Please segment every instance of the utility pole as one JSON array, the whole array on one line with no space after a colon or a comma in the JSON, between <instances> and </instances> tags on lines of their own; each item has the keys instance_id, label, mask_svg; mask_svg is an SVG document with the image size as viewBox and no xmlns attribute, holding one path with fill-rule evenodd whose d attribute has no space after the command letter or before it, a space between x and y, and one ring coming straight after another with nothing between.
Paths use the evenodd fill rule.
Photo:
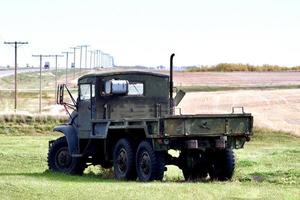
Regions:
<instances>
[{"instance_id":1,"label":"utility pole","mask_svg":"<svg viewBox=\"0 0 300 200\"><path fill-rule=\"evenodd\" d=\"M82 61L82 46L78 46L80 47L80 64L79 75L81 75L81 71Z\"/></svg>"},{"instance_id":2,"label":"utility pole","mask_svg":"<svg viewBox=\"0 0 300 200\"><path fill-rule=\"evenodd\" d=\"M112 67L115 67L114 61L114 57L112 55L111 58Z\"/></svg>"},{"instance_id":3,"label":"utility pole","mask_svg":"<svg viewBox=\"0 0 300 200\"><path fill-rule=\"evenodd\" d=\"M57 73L58 69L57 60L58 57L63 57L63 55L51 55L55 57L55 64L56 62L55 67L55 91L54 89L55 93L55 99L57 99Z\"/></svg>"},{"instance_id":4,"label":"utility pole","mask_svg":"<svg viewBox=\"0 0 300 200\"><path fill-rule=\"evenodd\" d=\"M97 54L97 67L102 67L102 51L100 50L96 50Z\"/></svg>"},{"instance_id":5,"label":"utility pole","mask_svg":"<svg viewBox=\"0 0 300 200\"><path fill-rule=\"evenodd\" d=\"M69 48L73 49L74 59L74 70L73 79L75 79L75 72L76 64L75 66L76 58L76 49L78 49L78 47L71 47Z\"/></svg>"},{"instance_id":6,"label":"utility pole","mask_svg":"<svg viewBox=\"0 0 300 200\"><path fill-rule=\"evenodd\" d=\"M95 50L95 67L98 67L98 50Z\"/></svg>"},{"instance_id":7,"label":"utility pole","mask_svg":"<svg viewBox=\"0 0 300 200\"><path fill-rule=\"evenodd\" d=\"M39 54L41 55L31 55L34 57L39 57L40 59L40 72L39 70L40 74L39 89L39 113L41 113L42 97L42 74L41 76L42 70L42 58L45 57L56 57L56 71L57 69L57 57L62 57L62 55L45 55ZM57 71L56 74L57 76Z\"/></svg>"},{"instance_id":8,"label":"utility pole","mask_svg":"<svg viewBox=\"0 0 300 200\"><path fill-rule=\"evenodd\" d=\"M96 67L96 54L97 50L95 50L94 53L94 60L93 65L94 63L94 70Z\"/></svg>"},{"instance_id":9,"label":"utility pole","mask_svg":"<svg viewBox=\"0 0 300 200\"><path fill-rule=\"evenodd\" d=\"M106 54L106 57L107 67L112 67L111 56L110 54Z\"/></svg>"},{"instance_id":10,"label":"utility pole","mask_svg":"<svg viewBox=\"0 0 300 200\"><path fill-rule=\"evenodd\" d=\"M41 79L42 65L42 59L43 55L31 55L34 57L39 57L40 59L40 74L39 89L39 113L41 113L41 105L42 93L41 90L42 92L41 85L42 87Z\"/></svg>"},{"instance_id":11,"label":"utility pole","mask_svg":"<svg viewBox=\"0 0 300 200\"><path fill-rule=\"evenodd\" d=\"M17 51L18 45L28 44L28 42L25 42L15 41L13 42L4 42L4 44L6 44L13 45L15 49L15 82L14 80L15 87L14 98L15 98L14 109L15 113L17 109Z\"/></svg>"},{"instance_id":12,"label":"utility pole","mask_svg":"<svg viewBox=\"0 0 300 200\"><path fill-rule=\"evenodd\" d=\"M101 64L103 67L107 67L108 65L108 59L107 59L109 55L110 54L104 53L102 53L101 56Z\"/></svg>"},{"instance_id":13,"label":"utility pole","mask_svg":"<svg viewBox=\"0 0 300 200\"><path fill-rule=\"evenodd\" d=\"M66 86L68 83L68 79L67 78L68 74L67 76L68 72L68 60L69 54L73 54L73 52L63 52L61 53L66 54L66 66L65 81Z\"/></svg>"},{"instance_id":14,"label":"utility pole","mask_svg":"<svg viewBox=\"0 0 300 200\"><path fill-rule=\"evenodd\" d=\"M86 45L85 48L85 68L87 68L87 53L88 45Z\"/></svg>"},{"instance_id":15,"label":"utility pole","mask_svg":"<svg viewBox=\"0 0 300 200\"><path fill-rule=\"evenodd\" d=\"M80 49L80 73L79 74L81 75L82 61L82 49L85 48L86 48L85 55L85 69L87 66L86 67L87 63L87 47L90 45L78 45L80 46L76 46Z\"/></svg>"},{"instance_id":16,"label":"utility pole","mask_svg":"<svg viewBox=\"0 0 300 200\"><path fill-rule=\"evenodd\" d=\"M93 51L92 50L88 52L90 52L90 63L89 61L90 67L90 71L92 68L92 60L93 56L92 58L93 54Z\"/></svg>"},{"instance_id":17,"label":"utility pole","mask_svg":"<svg viewBox=\"0 0 300 200\"><path fill-rule=\"evenodd\" d=\"M103 63L104 59L103 58L104 52L103 52L100 50L99 49L100 55L100 67L103 67Z\"/></svg>"}]
</instances>

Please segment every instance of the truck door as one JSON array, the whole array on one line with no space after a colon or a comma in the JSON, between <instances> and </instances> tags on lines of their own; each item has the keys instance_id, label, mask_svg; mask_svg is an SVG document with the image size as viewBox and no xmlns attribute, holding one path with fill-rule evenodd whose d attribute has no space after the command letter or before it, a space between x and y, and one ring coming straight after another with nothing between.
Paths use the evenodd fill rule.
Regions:
<instances>
[{"instance_id":1,"label":"truck door","mask_svg":"<svg viewBox=\"0 0 300 200\"><path fill-rule=\"evenodd\" d=\"M78 119L79 137L83 138L89 136L92 129L92 127L91 120L93 115L94 117L95 107L95 85L90 83L79 84L79 91L78 110Z\"/></svg>"}]
</instances>

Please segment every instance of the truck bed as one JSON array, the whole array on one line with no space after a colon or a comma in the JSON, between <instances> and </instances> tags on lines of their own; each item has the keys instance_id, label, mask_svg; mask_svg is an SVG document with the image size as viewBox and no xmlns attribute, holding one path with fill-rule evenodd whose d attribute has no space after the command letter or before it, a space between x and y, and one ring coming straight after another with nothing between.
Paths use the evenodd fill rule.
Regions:
<instances>
[{"instance_id":1,"label":"truck bed","mask_svg":"<svg viewBox=\"0 0 300 200\"><path fill-rule=\"evenodd\" d=\"M233 136L252 135L253 119L251 114L244 113L242 114L208 114L186 115L180 115L165 117L163 119L163 125L164 135L172 137L189 136L213 136L228 135Z\"/></svg>"}]
</instances>

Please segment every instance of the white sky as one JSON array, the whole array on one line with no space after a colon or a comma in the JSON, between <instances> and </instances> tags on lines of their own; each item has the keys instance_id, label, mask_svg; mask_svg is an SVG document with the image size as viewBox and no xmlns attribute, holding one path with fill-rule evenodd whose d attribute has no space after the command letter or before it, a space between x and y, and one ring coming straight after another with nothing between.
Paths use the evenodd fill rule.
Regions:
<instances>
[{"instance_id":1,"label":"white sky","mask_svg":"<svg viewBox=\"0 0 300 200\"><path fill-rule=\"evenodd\" d=\"M92 49L100 49L114 56L116 65L143 65L148 66L169 65L169 56L173 51L176 55L174 61L176 66L189 65L210 65L225 62L260 64L274 64L291 66L300 65L300 0L146 0L41 0L0 0L0 65L13 65L14 57L14 51L12 47L3 44L4 41L13 41L17 40L28 41L30 44L19 48L19 65L38 65L38 58L32 58L31 54L56 54L66 50L70 47L82 44L90 44ZM60 65L64 65L66 59L61 59Z\"/></svg>"}]
</instances>

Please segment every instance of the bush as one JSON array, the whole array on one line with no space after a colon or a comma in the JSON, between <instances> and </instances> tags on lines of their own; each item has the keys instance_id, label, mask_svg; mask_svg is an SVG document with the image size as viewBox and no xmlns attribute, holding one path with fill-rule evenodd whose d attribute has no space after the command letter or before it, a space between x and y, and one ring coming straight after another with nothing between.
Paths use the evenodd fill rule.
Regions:
<instances>
[{"instance_id":1,"label":"bush","mask_svg":"<svg viewBox=\"0 0 300 200\"><path fill-rule=\"evenodd\" d=\"M216 65L210 66L206 66L192 67L186 70L186 71L191 72L234 72L239 71L248 72L246 71L253 72L264 72L269 71L267 72L286 71L300 71L300 66L293 67L289 67L274 65L268 65L256 66L248 64L243 64L225 63L221 63Z\"/></svg>"}]
</instances>

